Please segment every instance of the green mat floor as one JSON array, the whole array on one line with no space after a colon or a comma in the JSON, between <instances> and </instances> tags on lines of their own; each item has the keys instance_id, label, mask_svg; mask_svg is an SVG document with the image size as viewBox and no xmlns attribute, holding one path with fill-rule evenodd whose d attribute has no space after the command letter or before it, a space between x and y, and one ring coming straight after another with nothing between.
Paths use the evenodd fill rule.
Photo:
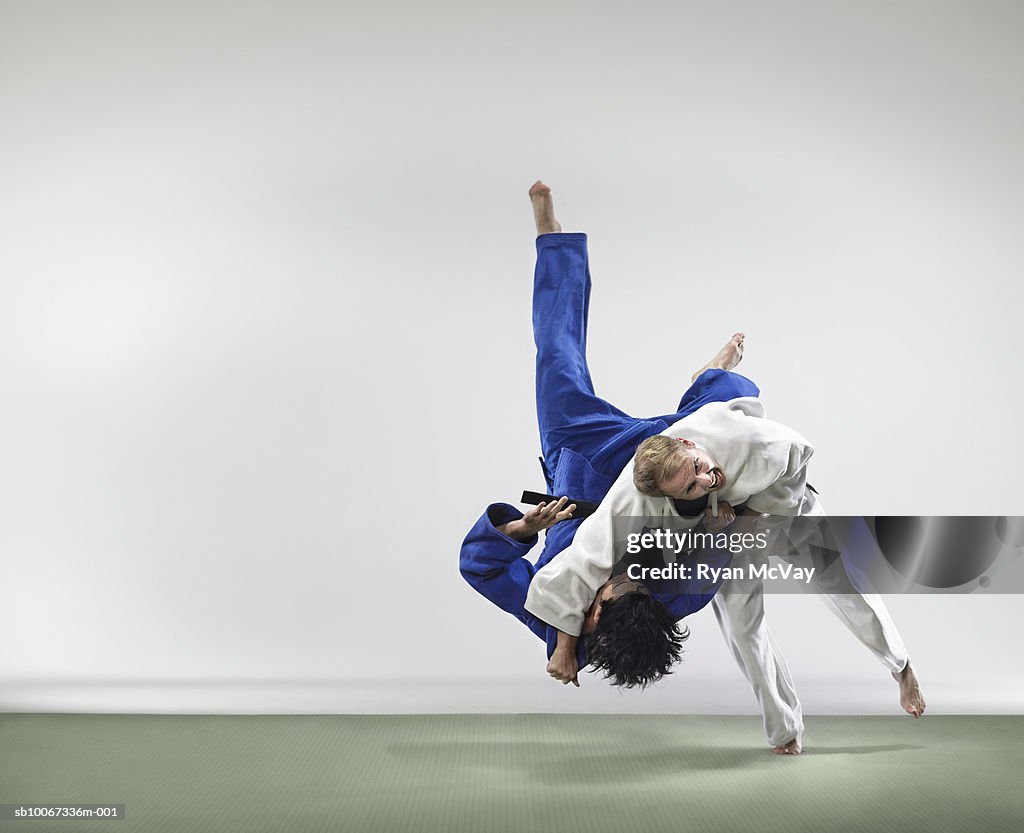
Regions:
<instances>
[{"instance_id":1,"label":"green mat floor","mask_svg":"<svg viewBox=\"0 0 1024 833\"><path fill-rule=\"evenodd\" d=\"M779 759L762 747L759 720L748 717L560 715L320 716L201 716L0 714L0 803L124 803L125 820L0 820L0 831L85 831L123 833L380 831L384 833L535 833L697 831L774 831L827 833L834 830L1014 833L1024 829L1024 717L821 717L808 719L805 756Z\"/></svg>"}]
</instances>

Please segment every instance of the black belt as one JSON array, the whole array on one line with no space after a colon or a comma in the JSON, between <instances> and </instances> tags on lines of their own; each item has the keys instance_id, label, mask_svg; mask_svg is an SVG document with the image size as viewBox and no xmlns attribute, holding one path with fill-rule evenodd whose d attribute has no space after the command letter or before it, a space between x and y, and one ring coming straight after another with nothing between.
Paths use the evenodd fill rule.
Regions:
<instances>
[{"instance_id":1,"label":"black belt","mask_svg":"<svg viewBox=\"0 0 1024 833\"><path fill-rule=\"evenodd\" d=\"M590 516L596 512L598 505L597 503L569 498L567 504L576 503L576 507L571 518L578 519ZM552 495L530 491L524 491L522 494L521 503L527 504L536 505L553 501L557 501L561 498Z\"/></svg>"}]
</instances>

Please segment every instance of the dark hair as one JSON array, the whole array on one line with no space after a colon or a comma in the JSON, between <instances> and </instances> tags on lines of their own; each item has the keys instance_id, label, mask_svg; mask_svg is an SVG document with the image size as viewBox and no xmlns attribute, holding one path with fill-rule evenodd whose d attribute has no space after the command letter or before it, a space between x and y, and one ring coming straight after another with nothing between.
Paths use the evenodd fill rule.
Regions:
<instances>
[{"instance_id":1,"label":"dark hair","mask_svg":"<svg viewBox=\"0 0 1024 833\"><path fill-rule=\"evenodd\" d=\"M688 630L680 631L672 617L663 605L645 593L633 592L602 604L595 632L584 637L590 671L604 671L604 677L616 686L643 688L670 673L671 666L680 660L682 649L682 643L689 635Z\"/></svg>"}]
</instances>

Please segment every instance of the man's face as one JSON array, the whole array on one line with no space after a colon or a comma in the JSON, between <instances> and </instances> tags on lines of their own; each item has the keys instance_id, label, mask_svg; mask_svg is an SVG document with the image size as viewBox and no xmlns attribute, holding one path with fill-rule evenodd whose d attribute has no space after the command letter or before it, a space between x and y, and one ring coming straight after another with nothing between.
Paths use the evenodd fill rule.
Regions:
<instances>
[{"instance_id":1,"label":"man's face","mask_svg":"<svg viewBox=\"0 0 1024 833\"><path fill-rule=\"evenodd\" d=\"M697 446L689 440L680 439L678 452L683 458L682 463L673 475L661 481L658 485L665 496L683 500L696 499L722 488L726 482L726 475L708 451Z\"/></svg>"},{"instance_id":2,"label":"man's face","mask_svg":"<svg viewBox=\"0 0 1024 833\"><path fill-rule=\"evenodd\" d=\"M585 618L581 633L585 634L594 633L600 614L602 604L615 600L629 593L637 592L650 593L643 584L629 579L625 572L613 577L600 588Z\"/></svg>"}]
</instances>

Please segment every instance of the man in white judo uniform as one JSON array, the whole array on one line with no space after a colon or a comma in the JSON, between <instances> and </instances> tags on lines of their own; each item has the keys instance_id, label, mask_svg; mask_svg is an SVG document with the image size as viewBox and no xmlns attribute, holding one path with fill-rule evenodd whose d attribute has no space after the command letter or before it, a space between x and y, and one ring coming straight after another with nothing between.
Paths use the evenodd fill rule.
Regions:
<instances>
[{"instance_id":1,"label":"man in white judo uniform","mask_svg":"<svg viewBox=\"0 0 1024 833\"><path fill-rule=\"evenodd\" d=\"M575 648L585 614L622 553L625 536L646 527L674 530L690 530L712 514L690 518L677 512L678 501L693 501L710 495L719 515L711 522L716 530L733 519L738 506L745 515L783 517L825 514L815 492L807 484L807 465L814 447L796 431L766 418L765 406L756 397L743 397L724 402L710 402L639 445L633 462L623 470L593 516L582 522L571 545L533 576L524 609L563 633L547 672L564 683L574 678L578 670ZM724 637L761 705L768 743L779 754L800 754L803 728L802 712L789 669L764 619L763 584L761 578L728 578L712 603ZM916 718L924 713L925 703L902 640L880 596L860 593L840 565L813 579L819 594L850 631L882 662L899 684L901 706Z\"/></svg>"}]
</instances>

